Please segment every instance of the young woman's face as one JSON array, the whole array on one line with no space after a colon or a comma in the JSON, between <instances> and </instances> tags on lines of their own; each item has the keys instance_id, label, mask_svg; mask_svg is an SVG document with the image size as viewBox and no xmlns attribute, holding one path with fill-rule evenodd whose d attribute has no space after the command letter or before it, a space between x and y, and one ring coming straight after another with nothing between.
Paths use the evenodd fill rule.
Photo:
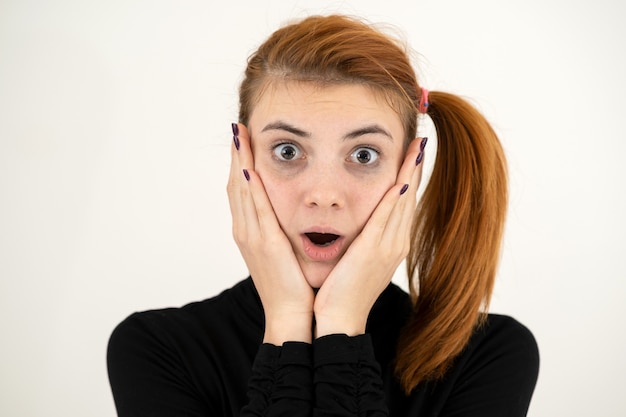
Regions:
<instances>
[{"instance_id":1,"label":"young woman's face","mask_svg":"<svg viewBox=\"0 0 626 417\"><path fill-rule=\"evenodd\" d=\"M353 84L320 87L313 83L285 82L269 86L252 112L248 125L255 162L255 169L261 178L281 227L288 238L308 283L314 288L319 288L361 230L384 195L395 182L403 157L404 130L398 114L381 98L365 87Z\"/></svg>"}]
</instances>

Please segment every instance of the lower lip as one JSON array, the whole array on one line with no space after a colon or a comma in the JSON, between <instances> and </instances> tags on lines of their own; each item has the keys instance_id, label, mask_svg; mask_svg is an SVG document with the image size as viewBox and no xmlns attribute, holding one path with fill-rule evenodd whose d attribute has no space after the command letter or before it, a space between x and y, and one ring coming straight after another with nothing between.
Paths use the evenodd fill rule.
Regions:
<instances>
[{"instance_id":1,"label":"lower lip","mask_svg":"<svg viewBox=\"0 0 626 417\"><path fill-rule=\"evenodd\" d=\"M302 239L304 252L311 260L316 261L332 261L339 257L341 249L343 246L344 237L340 237L327 246L319 246L314 244L310 241L307 236L303 234Z\"/></svg>"}]
</instances>

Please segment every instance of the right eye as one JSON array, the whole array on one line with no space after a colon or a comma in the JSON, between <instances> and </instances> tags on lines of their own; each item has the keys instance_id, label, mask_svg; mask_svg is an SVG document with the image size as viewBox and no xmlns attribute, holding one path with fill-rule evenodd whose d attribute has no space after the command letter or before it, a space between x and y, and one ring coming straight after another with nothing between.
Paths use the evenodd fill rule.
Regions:
<instances>
[{"instance_id":1,"label":"right eye","mask_svg":"<svg viewBox=\"0 0 626 417\"><path fill-rule=\"evenodd\" d=\"M301 152L298 147L293 144L289 143L284 143L278 145L274 147L273 152L278 159L282 161L290 161L301 157Z\"/></svg>"}]
</instances>

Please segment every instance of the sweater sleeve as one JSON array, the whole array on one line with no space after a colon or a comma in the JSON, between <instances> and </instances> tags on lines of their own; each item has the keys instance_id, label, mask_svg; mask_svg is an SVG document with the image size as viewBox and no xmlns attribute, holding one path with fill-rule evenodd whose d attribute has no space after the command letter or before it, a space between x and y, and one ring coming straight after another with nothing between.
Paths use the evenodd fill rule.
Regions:
<instances>
[{"instance_id":1,"label":"sweater sleeve","mask_svg":"<svg viewBox=\"0 0 626 417\"><path fill-rule=\"evenodd\" d=\"M259 416L270 417L279 415L298 416L310 416L312 404L312 356L310 343L289 342L280 347L264 344L259 347L252 366L252 374L248 381L248 404L236 410L231 410L223 390L228 390L217 375L207 378L213 385L204 389L197 385L188 368L190 364L188 346L184 347L178 345L158 311L150 314L141 313L132 315L117 326L109 341L107 359L110 383L117 411L119 417L167 417L172 416L204 417L208 416L223 417L237 414L242 417ZM214 373L218 366L202 371Z\"/></svg>"},{"instance_id":2,"label":"sweater sleeve","mask_svg":"<svg viewBox=\"0 0 626 417\"><path fill-rule=\"evenodd\" d=\"M254 363L248 389L248 404L242 409L241 417L262 416L270 417L275 416L310 416L312 403L311 344L296 342L287 342L280 347L269 344L261 344Z\"/></svg>"},{"instance_id":3,"label":"sweater sleeve","mask_svg":"<svg viewBox=\"0 0 626 417\"><path fill-rule=\"evenodd\" d=\"M314 353L314 385L315 395L314 416L387 416L388 412L382 387L381 370L379 365L375 358L371 338L368 334L352 337L337 334L325 336L315 340L313 345Z\"/></svg>"}]
</instances>

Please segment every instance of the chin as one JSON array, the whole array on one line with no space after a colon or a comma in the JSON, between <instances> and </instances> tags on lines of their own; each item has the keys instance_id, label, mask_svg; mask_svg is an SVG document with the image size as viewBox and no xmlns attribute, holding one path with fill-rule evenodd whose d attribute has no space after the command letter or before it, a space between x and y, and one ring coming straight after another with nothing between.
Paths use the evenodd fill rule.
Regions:
<instances>
[{"instance_id":1,"label":"chin","mask_svg":"<svg viewBox=\"0 0 626 417\"><path fill-rule=\"evenodd\" d=\"M335 265L307 265L303 267L303 272L306 280L313 289L319 289L324 283Z\"/></svg>"}]
</instances>

